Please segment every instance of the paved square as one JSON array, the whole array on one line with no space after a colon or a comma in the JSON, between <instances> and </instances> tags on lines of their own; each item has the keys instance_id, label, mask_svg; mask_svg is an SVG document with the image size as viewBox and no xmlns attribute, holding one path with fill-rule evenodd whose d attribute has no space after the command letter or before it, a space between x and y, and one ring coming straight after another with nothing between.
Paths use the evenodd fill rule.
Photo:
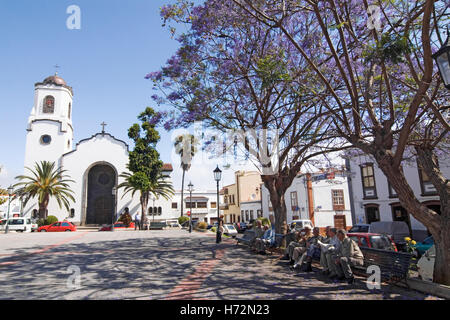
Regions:
<instances>
[{"instance_id":1,"label":"paved square","mask_svg":"<svg viewBox=\"0 0 450 320\"><path fill-rule=\"evenodd\" d=\"M369 291L361 278L352 287L342 283L334 283L315 273L292 273L284 262L273 256L262 256L251 253L246 247L236 246L234 241L228 239L217 247L213 233L189 233L184 230L157 231L82 232L66 233L0 234L0 299L40 299L49 300L72 299L223 299L377 299L421 299L432 298L420 293L383 284L381 290ZM78 270L80 277L77 283Z\"/></svg>"}]
</instances>

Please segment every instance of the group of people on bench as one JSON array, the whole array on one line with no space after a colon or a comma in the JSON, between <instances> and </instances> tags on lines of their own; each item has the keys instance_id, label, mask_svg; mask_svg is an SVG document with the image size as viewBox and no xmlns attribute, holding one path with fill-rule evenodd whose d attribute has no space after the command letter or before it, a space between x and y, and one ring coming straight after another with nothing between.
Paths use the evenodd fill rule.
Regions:
<instances>
[{"instance_id":1,"label":"group of people on bench","mask_svg":"<svg viewBox=\"0 0 450 320\"><path fill-rule=\"evenodd\" d=\"M310 226L306 226L303 230L295 233L295 240L290 242L286 249L283 260L288 260L292 269L300 268L306 272L312 271L311 263L313 259L320 260L320 264L322 268L322 274L327 275L330 279L345 280L350 284L354 282L354 277L351 267L356 266L362 266L364 263L364 257L357 243L348 237L346 230L329 227L326 228L326 237L320 236L320 229L316 226L312 231Z\"/></svg>"},{"instance_id":2,"label":"group of people on bench","mask_svg":"<svg viewBox=\"0 0 450 320\"><path fill-rule=\"evenodd\" d=\"M305 226L302 230L293 232L294 240L290 242L285 251L285 255L281 260L288 260L290 265L293 270L300 268L302 271L309 272L313 270L311 264L313 259L320 260L320 264L322 268L322 274L327 275L330 279L345 280L351 285L354 280L351 266L362 266L364 263L364 258L361 250L356 242L347 236L347 232L343 229L338 230L329 226L326 229L326 237L320 236L320 230L317 226L311 230L311 227ZM274 218L272 214L269 218L272 226L262 226L262 222L258 219L254 228L255 234L253 239L250 243L250 247L259 254L265 254L266 248L274 245L275 241Z\"/></svg>"}]
</instances>

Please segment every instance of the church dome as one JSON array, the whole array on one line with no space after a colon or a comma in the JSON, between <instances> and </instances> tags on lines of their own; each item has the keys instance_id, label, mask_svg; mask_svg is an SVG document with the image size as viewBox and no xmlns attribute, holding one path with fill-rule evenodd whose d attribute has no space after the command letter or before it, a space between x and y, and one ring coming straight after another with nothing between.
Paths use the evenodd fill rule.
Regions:
<instances>
[{"instance_id":1,"label":"church dome","mask_svg":"<svg viewBox=\"0 0 450 320\"><path fill-rule=\"evenodd\" d=\"M50 76L46 78L41 82L36 83L35 86L50 85L54 85L58 86L63 87L69 90L73 96L73 89L69 86L67 84L65 80L57 75L57 73L54 75Z\"/></svg>"},{"instance_id":2,"label":"church dome","mask_svg":"<svg viewBox=\"0 0 450 320\"><path fill-rule=\"evenodd\" d=\"M45 79L44 79L43 83L46 84L53 84L57 85L66 86L67 84L64 79L56 75L52 75L54 76L50 76Z\"/></svg>"}]
</instances>

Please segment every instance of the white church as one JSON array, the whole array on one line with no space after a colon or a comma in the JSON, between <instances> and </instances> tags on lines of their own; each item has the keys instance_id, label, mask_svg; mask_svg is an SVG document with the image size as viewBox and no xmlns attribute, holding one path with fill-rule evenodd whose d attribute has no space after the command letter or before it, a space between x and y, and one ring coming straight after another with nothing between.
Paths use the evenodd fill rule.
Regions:
<instances>
[{"instance_id":1,"label":"white church","mask_svg":"<svg viewBox=\"0 0 450 320\"><path fill-rule=\"evenodd\" d=\"M116 186L122 182L119 175L127 170L128 156L129 149L127 144L104 131L95 134L89 138L81 140L74 146L73 136L74 128L72 121L73 103L73 90L62 78L55 74L36 84L34 103L27 125L25 160L25 167L34 168L36 162L45 161L55 162L62 169L67 170L66 174L74 181L71 185L76 202L72 203L69 211L65 208L60 208L55 200L51 199L48 208L48 215L54 215L61 221L65 219L79 225L95 225L110 224L113 218L118 218L123 212L128 211L133 217L140 211L139 196L132 199L130 193L123 197L123 189L116 190ZM172 208L171 201L161 200L149 204L162 216L164 212L164 218L171 218L180 216ZM38 211L37 199L31 199L23 209L23 216L33 217ZM173 171L171 164L165 164L163 169L167 175ZM26 176L31 172L25 170Z\"/></svg>"}]
</instances>

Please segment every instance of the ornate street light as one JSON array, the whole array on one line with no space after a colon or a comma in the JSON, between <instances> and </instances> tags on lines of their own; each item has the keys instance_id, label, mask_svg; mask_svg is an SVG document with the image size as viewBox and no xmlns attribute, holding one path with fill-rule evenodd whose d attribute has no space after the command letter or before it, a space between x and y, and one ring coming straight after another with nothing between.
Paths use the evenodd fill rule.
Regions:
<instances>
[{"instance_id":1,"label":"ornate street light","mask_svg":"<svg viewBox=\"0 0 450 320\"><path fill-rule=\"evenodd\" d=\"M114 232L115 214L115 198L117 189L118 188L114 187L112 189L113 202L112 219L111 232Z\"/></svg>"},{"instance_id":2,"label":"ornate street light","mask_svg":"<svg viewBox=\"0 0 450 320\"><path fill-rule=\"evenodd\" d=\"M447 39L444 45L432 56L438 66L439 71L445 87L450 90L450 33L448 27L447 28Z\"/></svg>"},{"instance_id":3,"label":"ornate street light","mask_svg":"<svg viewBox=\"0 0 450 320\"><path fill-rule=\"evenodd\" d=\"M217 164L217 168L213 171L214 173L214 179L216 180L217 184L217 221L218 223L216 233L216 243L220 243L220 235L219 231L220 223L220 216L219 189L219 183L221 179L222 173Z\"/></svg>"},{"instance_id":4,"label":"ornate street light","mask_svg":"<svg viewBox=\"0 0 450 320\"><path fill-rule=\"evenodd\" d=\"M190 194L190 204L189 225L189 233L193 232L192 231L192 199L193 185L191 181L188 186L188 190Z\"/></svg>"},{"instance_id":5,"label":"ornate street light","mask_svg":"<svg viewBox=\"0 0 450 320\"><path fill-rule=\"evenodd\" d=\"M8 189L8 206L7 217L5 229L5 233L6 235L9 231L9 222L10 208L11 198L13 194L14 190L12 186L11 185Z\"/></svg>"}]
</instances>

